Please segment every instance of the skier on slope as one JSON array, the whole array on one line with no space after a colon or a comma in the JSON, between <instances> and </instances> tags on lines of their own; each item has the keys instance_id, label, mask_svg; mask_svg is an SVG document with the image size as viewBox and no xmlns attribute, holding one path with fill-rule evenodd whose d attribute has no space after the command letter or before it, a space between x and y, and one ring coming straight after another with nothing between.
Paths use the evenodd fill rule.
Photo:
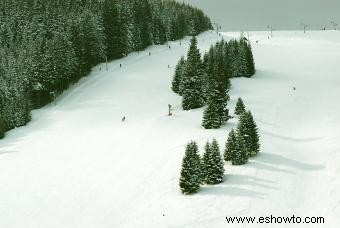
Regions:
<instances>
[{"instance_id":1,"label":"skier on slope","mask_svg":"<svg viewBox=\"0 0 340 228\"><path fill-rule=\"evenodd\" d=\"M172 110L172 105L170 104L168 104L168 116L172 116L173 115L172 112L173 108Z\"/></svg>"}]
</instances>

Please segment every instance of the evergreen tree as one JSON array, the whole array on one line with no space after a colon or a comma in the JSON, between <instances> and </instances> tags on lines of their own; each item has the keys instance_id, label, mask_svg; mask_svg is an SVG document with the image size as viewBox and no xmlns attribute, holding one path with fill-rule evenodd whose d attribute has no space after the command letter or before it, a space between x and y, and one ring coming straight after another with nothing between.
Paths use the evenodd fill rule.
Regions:
<instances>
[{"instance_id":1,"label":"evergreen tree","mask_svg":"<svg viewBox=\"0 0 340 228\"><path fill-rule=\"evenodd\" d=\"M237 61L238 71L237 76L241 77L242 76L248 76L248 68L247 51L248 47L247 45L247 41L245 37L241 36L240 40L236 43L238 43L238 54Z\"/></svg>"},{"instance_id":2,"label":"evergreen tree","mask_svg":"<svg viewBox=\"0 0 340 228\"><path fill-rule=\"evenodd\" d=\"M214 72L212 76L208 77L209 91L208 89L207 107L204 112L202 126L207 129L215 128L219 128L224 122L228 120L229 115L228 114L227 104L229 97L227 93L227 89L225 71L223 68L222 64L218 64L215 68Z\"/></svg>"},{"instance_id":3,"label":"evergreen tree","mask_svg":"<svg viewBox=\"0 0 340 228\"><path fill-rule=\"evenodd\" d=\"M191 142L187 144L184 158L183 159L182 166L179 183L180 188L183 194L192 194L198 192L200 185L202 182L202 172L201 161L200 157L198 153L198 147L196 143L197 142Z\"/></svg>"},{"instance_id":4,"label":"evergreen tree","mask_svg":"<svg viewBox=\"0 0 340 228\"><path fill-rule=\"evenodd\" d=\"M240 98L238 98L238 101L237 101L234 113L237 115L239 115L243 114L246 110L245 111L245 106L242 99Z\"/></svg>"},{"instance_id":5,"label":"evergreen tree","mask_svg":"<svg viewBox=\"0 0 340 228\"><path fill-rule=\"evenodd\" d=\"M239 122L237 128L238 133L244 140L244 144L247 152L247 156L250 157L252 148L251 129L251 121L250 123L248 112L245 112L240 115Z\"/></svg>"},{"instance_id":6,"label":"evergreen tree","mask_svg":"<svg viewBox=\"0 0 340 228\"><path fill-rule=\"evenodd\" d=\"M220 86L224 86L228 90L230 87L230 79L229 81L230 75L230 63L228 53L226 46L226 42L223 40L218 42L213 46L209 50L204 56L203 61L204 69L206 73L203 84L204 84L204 96L207 101L209 97L209 83L212 79L217 80ZM220 70L220 72L217 71Z\"/></svg>"},{"instance_id":7,"label":"evergreen tree","mask_svg":"<svg viewBox=\"0 0 340 228\"><path fill-rule=\"evenodd\" d=\"M162 14L162 10L164 7L164 3L161 1L156 1L152 3L153 10L152 21L153 41L156 44L163 44L167 41L166 30L167 30L164 19Z\"/></svg>"},{"instance_id":8,"label":"evergreen tree","mask_svg":"<svg viewBox=\"0 0 340 228\"><path fill-rule=\"evenodd\" d=\"M207 103L209 91L209 86L208 84L209 80L208 76L209 77L210 59L210 57L208 53L206 51L204 55L203 54L203 59L202 63L203 71L204 72L202 81L203 87L203 98L205 103Z\"/></svg>"},{"instance_id":9,"label":"evergreen tree","mask_svg":"<svg viewBox=\"0 0 340 228\"><path fill-rule=\"evenodd\" d=\"M205 182L208 184L217 184L223 182L224 172L224 166L220 151L219 146L216 140L214 139L211 144L210 146L208 142L205 148L206 149L205 153L203 157L204 170L205 178Z\"/></svg>"},{"instance_id":10,"label":"evergreen tree","mask_svg":"<svg viewBox=\"0 0 340 228\"><path fill-rule=\"evenodd\" d=\"M182 106L184 110L188 110L202 107L204 105L203 88L202 82L203 78L203 66L201 61L199 49L197 47L197 41L196 37L192 37L187 59L186 64L182 78Z\"/></svg>"},{"instance_id":11,"label":"evergreen tree","mask_svg":"<svg viewBox=\"0 0 340 228\"><path fill-rule=\"evenodd\" d=\"M40 77L39 82L45 87L52 91L59 93L67 88L70 80L70 76L75 73L78 62L76 55L72 47L72 42L68 39L67 34L55 33L51 39L46 42L45 63L44 69L45 71L43 77Z\"/></svg>"},{"instance_id":12,"label":"evergreen tree","mask_svg":"<svg viewBox=\"0 0 340 228\"><path fill-rule=\"evenodd\" d=\"M181 94L181 87L183 72L185 68L185 60L183 55L180 60L176 66L176 68L172 83L172 89L175 93L180 94Z\"/></svg>"},{"instance_id":13,"label":"evergreen tree","mask_svg":"<svg viewBox=\"0 0 340 228\"><path fill-rule=\"evenodd\" d=\"M231 40L226 44L227 46L227 48L230 61L230 69L231 77L238 77L240 76L239 57L239 46L237 40Z\"/></svg>"},{"instance_id":14,"label":"evergreen tree","mask_svg":"<svg viewBox=\"0 0 340 228\"><path fill-rule=\"evenodd\" d=\"M216 104L212 102L208 102L208 104L204 111L203 115L202 126L206 129L216 129L220 127L221 125L220 118L218 114L218 107L216 107Z\"/></svg>"},{"instance_id":15,"label":"evergreen tree","mask_svg":"<svg viewBox=\"0 0 340 228\"><path fill-rule=\"evenodd\" d=\"M248 42L246 46L246 54L247 68L247 72L246 77L250 77L254 75L256 71L255 69L255 65L253 55L251 46L249 42Z\"/></svg>"},{"instance_id":16,"label":"evergreen tree","mask_svg":"<svg viewBox=\"0 0 340 228\"><path fill-rule=\"evenodd\" d=\"M140 39L140 45L138 49L136 50L141 50L152 44L151 35L151 27L152 19L151 8L150 4L148 0L134 0L133 9L133 13L136 26L137 24L138 31L138 35Z\"/></svg>"},{"instance_id":17,"label":"evergreen tree","mask_svg":"<svg viewBox=\"0 0 340 228\"><path fill-rule=\"evenodd\" d=\"M258 130L257 126L255 122L252 114L251 111L248 111L247 114L247 120L249 123L249 136L251 144L250 149L250 155L253 156L257 154L258 154L259 150L260 150L260 146Z\"/></svg>"},{"instance_id":18,"label":"evergreen tree","mask_svg":"<svg viewBox=\"0 0 340 228\"><path fill-rule=\"evenodd\" d=\"M229 91L229 83L230 85L229 79L227 75L227 72L224 67L223 62L220 62L217 68L216 79L218 83L217 91L219 99L215 101L218 105L218 112L221 126L224 123L229 120L229 111L227 107L227 104L230 98L228 93Z\"/></svg>"},{"instance_id":19,"label":"evergreen tree","mask_svg":"<svg viewBox=\"0 0 340 228\"><path fill-rule=\"evenodd\" d=\"M248 157L255 155L259 152L260 147L259 138L257 127L252 115L252 114L249 110L248 112L244 112L240 117L239 123L238 126L238 131L240 135L244 138L247 151Z\"/></svg>"},{"instance_id":20,"label":"evergreen tree","mask_svg":"<svg viewBox=\"0 0 340 228\"><path fill-rule=\"evenodd\" d=\"M226 161L230 161L235 157L237 146L237 139L236 134L234 129L232 129L229 134L228 137L225 147L224 156L224 160Z\"/></svg>"},{"instance_id":21,"label":"evergreen tree","mask_svg":"<svg viewBox=\"0 0 340 228\"><path fill-rule=\"evenodd\" d=\"M211 156L211 150L210 148L211 146L208 140L207 143L206 143L204 148L204 152L203 156L201 160L202 164L202 183L204 183L206 179L207 175L207 168L205 167L205 163L209 160L209 156Z\"/></svg>"},{"instance_id":22,"label":"evergreen tree","mask_svg":"<svg viewBox=\"0 0 340 228\"><path fill-rule=\"evenodd\" d=\"M161 1L157 2L155 2L153 6L154 7L154 11L152 19L153 40L153 42L156 44L163 44L167 41L166 32L166 27L162 19L162 12L161 10L163 6L161 5L163 5Z\"/></svg>"},{"instance_id":23,"label":"evergreen tree","mask_svg":"<svg viewBox=\"0 0 340 228\"><path fill-rule=\"evenodd\" d=\"M119 2L119 0L104 0L103 5L103 15L102 13L104 30L105 34L108 39L106 39L107 47L107 55L108 59L114 59L122 57L126 52L126 39L127 41L126 32L126 26L124 25L123 16Z\"/></svg>"},{"instance_id":24,"label":"evergreen tree","mask_svg":"<svg viewBox=\"0 0 340 228\"><path fill-rule=\"evenodd\" d=\"M248 153L246 143L242 135L240 132L236 132L236 137L235 152L234 152L232 157L231 158L232 165L242 165L247 163L248 159Z\"/></svg>"},{"instance_id":25,"label":"evergreen tree","mask_svg":"<svg viewBox=\"0 0 340 228\"><path fill-rule=\"evenodd\" d=\"M6 124L6 130L21 126L25 124L29 121L31 117L30 112L31 108L30 103L27 97L29 97L28 91L29 87L28 77L28 73L26 61L27 57L25 52L14 53L9 50L2 51L0 46L0 53L5 54L6 58L0 58L1 61L0 66L0 115L3 120Z\"/></svg>"},{"instance_id":26,"label":"evergreen tree","mask_svg":"<svg viewBox=\"0 0 340 228\"><path fill-rule=\"evenodd\" d=\"M229 66L230 70L231 77L242 77L240 76L250 77L255 74L255 66L252 52L250 43L249 42L245 37L241 36L240 40L232 40L225 44L225 49L230 62Z\"/></svg>"}]
</instances>

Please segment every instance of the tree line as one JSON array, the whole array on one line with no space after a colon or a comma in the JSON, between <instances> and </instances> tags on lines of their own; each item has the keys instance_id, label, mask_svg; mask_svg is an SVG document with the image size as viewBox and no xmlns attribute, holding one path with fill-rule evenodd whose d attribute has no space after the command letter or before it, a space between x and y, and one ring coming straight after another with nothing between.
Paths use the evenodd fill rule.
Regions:
<instances>
[{"instance_id":1,"label":"tree line","mask_svg":"<svg viewBox=\"0 0 340 228\"><path fill-rule=\"evenodd\" d=\"M204 184L214 185L223 182L224 174L225 171L223 159L229 162L233 165L242 165L247 163L249 158L258 154L260 150L260 145L258 129L251 112L246 110L243 102L241 98L239 98L235 110L235 114L239 116L239 120L236 130L232 129L229 134L225 145L225 149L222 156L220 148L216 139L213 139L212 143L207 142L204 148L204 153L202 157L200 156L198 146L196 142L192 141L188 143L185 150L185 154L183 158L179 184L182 194L193 194L199 191L201 185Z\"/></svg>"},{"instance_id":2,"label":"tree line","mask_svg":"<svg viewBox=\"0 0 340 228\"><path fill-rule=\"evenodd\" d=\"M162 44L170 40L180 39L186 35L195 35L212 28L210 20L202 11L185 4L172 1L158 0L22 0L2 0L0 10L0 136L7 130L24 125L31 119L30 112L33 108L38 108L50 102L70 85L89 73L92 67L101 62L112 60L126 56L129 52L142 50L152 44Z\"/></svg>"},{"instance_id":3,"label":"tree line","mask_svg":"<svg viewBox=\"0 0 340 228\"><path fill-rule=\"evenodd\" d=\"M255 66L251 46L247 39L243 36L238 40L233 39L228 42L221 40L211 47L209 51L204 54L202 59L197 45L197 41L196 37L192 37L190 47L186 59L182 56L177 65L172 83L172 90L176 93L182 96L182 106L183 110L188 110L202 107L206 104L202 122L202 126L207 129L218 128L226 122L229 118L229 111L227 105L229 98L228 92L231 85L230 78L243 76L250 77L255 74Z\"/></svg>"}]
</instances>

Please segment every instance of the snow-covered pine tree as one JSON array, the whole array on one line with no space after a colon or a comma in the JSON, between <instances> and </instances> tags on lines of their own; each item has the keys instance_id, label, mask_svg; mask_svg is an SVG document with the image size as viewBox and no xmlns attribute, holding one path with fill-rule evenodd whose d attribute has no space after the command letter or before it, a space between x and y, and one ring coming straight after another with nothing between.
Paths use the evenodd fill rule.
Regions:
<instances>
[{"instance_id":1,"label":"snow-covered pine tree","mask_svg":"<svg viewBox=\"0 0 340 228\"><path fill-rule=\"evenodd\" d=\"M231 158L232 165L242 165L247 163L248 159L248 153L245 140L244 139L242 135L237 130L236 134L236 138L235 151L232 157Z\"/></svg>"},{"instance_id":2,"label":"snow-covered pine tree","mask_svg":"<svg viewBox=\"0 0 340 228\"><path fill-rule=\"evenodd\" d=\"M206 144L205 143L203 158L202 156L201 162L202 160L202 182L204 183L206 179L208 173L207 172L207 167L204 165L207 163L211 156L211 148L210 148L211 146L208 140Z\"/></svg>"},{"instance_id":3,"label":"snow-covered pine tree","mask_svg":"<svg viewBox=\"0 0 340 228\"><path fill-rule=\"evenodd\" d=\"M207 102L209 90L208 85L209 67L210 63L209 65L210 58L208 53L206 51L203 56L202 66L203 68L204 73L202 82L203 86L203 96L205 104Z\"/></svg>"},{"instance_id":4,"label":"snow-covered pine tree","mask_svg":"<svg viewBox=\"0 0 340 228\"><path fill-rule=\"evenodd\" d=\"M203 82L202 84L203 76L203 67L199 50L197 47L197 41L196 37L192 37L191 42L190 48L187 57L186 66L184 70L184 74L182 76L182 107L184 110L188 110L202 107L204 105Z\"/></svg>"},{"instance_id":5,"label":"snow-covered pine tree","mask_svg":"<svg viewBox=\"0 0 340 228\"><path fill-rule=\"evenodd\" d=\"M138 36L140 39L140 44L138 48L135 50L142 50L148 46L152 44L151 39L151 29L152 19L151 8L150 4L148 0L137 0L133 1L133 6L132 10L134 18L133 17L135 26L138 30Z\"/></svg>"},{"instance_id":6,"label":"snow-covered pine tree","mask_svg":"<svg viewBox=\"0 0 340 228\"><path fill-rule=\"evenodd\" d=\"M218 114L218 108L215 103L208 101L208 104L203 113L203 115L202 126L206 129L215 129L220 128L221 125L220 118Z\"/></svg>"},{"instance_id":7,"label":"snow-covered pine tree","mask_svg":"<svg viewBox=\"0 0 340 228\"><path fill-rule=\"evenodd\" d=\"M251 112L249 111L243 113L240 117L239 123L238 126L238 130L239 134L241 134L245 141L245 145L247 149L248 157L255 155L259 152L260 148L259 136L257 126L255 122Z\"/></svg>"},{"instance_id":8,"label":"snow-covered pine tree","mask_svg":"<svg viewBox=\"0 0 340 228\"><path fill-rule=\"evenodd\" d=\"M185 68L186 61L185 60L183 55L176 66L175 75L174 73L172 84L172 90L176 93L181 95L182 94L181 91L182 78L183 72Z\"/></svg>"},{"instance_id":9,"label":"snow-covered pine tree","mask_svg":"<svg viewBox=\"0 0 340 228\"><path fill-rule=\"evenodd\" d=\"M247 41L245 37L241 36L239 41L237 41L238 43L238 56L237 60L238 70L238 75L236 76L248 76L248 65L247 54L247 50L248 46L247 45Z\"/></svg>"},{"instance_id":10,"label":"snow-covered pine tree","mask_svg":"<svg viewBox=\"0 0 340 228\"><path fill-rule=\"evenodd\" d=\"M208 79L207 86L207 106L204 111L203 115L202 126L206 129L216 129L220 127L221 125L219 109L218 105L220 104L217 102L219 99L218 87L218 83L215 79L214 75L210 75L206 78Z\"/></svg>"},{"instance_id":11,"label":"snow-covered pine tree","mask_svg":"<svg viewBox=\"0 0 340 228\"><path fill-rule=\"evenodd\" d=\"M258 130L256 123L254 120L253 116L250 110L249 112L248 110L247 115L247 120L249 123L249 136L251 144L250 149L250 155L252 156L256 155L259 151L260 150L260 146Z\"/></svg>"},{"instance_id":12,"label":"snow-covered pine tree","mask_svg":"<svg viewBox=\"0 0 340 228\"><path fill-rule=\"evenodd\" d=\"M5 50L1 50L0 46L0 59L2 60L0 66L0 115L2 119L6 125L6 130L21 126L25 124L29 121L31 117L30 110L30 104L28 98L27 100L28 94L29 83L27 78L28 74L26 61L27 57L24 51L20 51L19 53L13 53L10 49ZM6 58L1 59L1 54L5 54ZM7 78L2 76L6 74Z\"/></svg>"},{"instance_id":13,"label":"snow-covered pine tree","mask_svg":"<svg viewBox=\"0 0 340 228\"><path fill-rule=\"evenodd\" d=\"M221 47L223 51L223 64L225 67L227 78L227 86L229 90L231 86L230 78L232 77L231 65L231 61L230 57L229 50L228 42L224 42L224 45Z\"/></svg>"},{"instance_id":14,"label":"snow-covered pine tree","mask_svg":"<svg viewBox=\"0 0 340 228\"><path fill-rule=\"evenodd\" d=\"M249 42L245 37L241 36L239 41L235 39L230 41L225 44L226 57L227 55L229 59L229 66L231 77L242 77L240 76L250 77L255 74L255 66L252 52L250 43Z\"/></svg>"},{"instance_id":15,"label":"snow-covered pine tree","mask_svg":"<svg viewBox=\"0 0 340 228\"><path fill-rule=\"evenodd\" d=\"M209 81L208 82L207 106L204 112L203 117L202 126L206 129L218 128L228 120L228 114L227 103L229 99L226 82L227 78L225 74L225 69L221 63L216 65L213 74L207 77Z\"/></svg>"},{"instance_id":16,"label":"snow-covered pine tree","mask_svg":"<svg viewBox=\"0 0 340 228\"><path fill-rule=\"evenodd\" d=\"M163 11L164 7L164 2L160 1L152 1L151 3L153 11L152 16L152 28L153 34L152 32L153 40L154 44L163 44L167 41L166 32L166 28Z\"/></svg>"},{"instance_id":17,"label":"snow-covered pine tree","mask_svg":"<svg viewBox=\"0 0 340 228\"><path fill-rule=\"evenodd\" d=\"M220 62L217 73L218 88L219 98L217 102L218 102L218 111L220 119L221 125L228 121L229 119L229 111L227 107L228 102L230 98L228 93L229 91L229 87L230 83L228 75L222 62Z\"/></svg>"},{"instance_id":18,"label":"snow-covered pine tree","mask_svg":"<svg viewBox=\"0 0 340 228\"><path fill-rule=\"evenodd\" d=\"M223 40L222 40L218 42L215 45L211 46L208 52L204 54L203 61L204 69L206 73L205 75L203 85L204 83L204 92L205 96L204 97L206 101L208 100L209 96L209 80L210 82L212 76L215 76L218 80L220 85L226 86L227 90L230 88L230 64L227 46L225 41ZM224 73L218 75L217 73L216 66Z\"/></svg>"},{"instance_id":19,"label":"snow-covered pine tree","mask_svg":"<svg viewBox=\"0 0 340 228\"><path fill-rule=\"evenodd\" d=\"M237 102L236 105L234 113L237 115L240 115L246 111L245 106L242 99L239 97Z\"/></svg>"},{"instance_id":20,"label":"snow-covered pine tree","mask_svg":"<svg viewBox=\"0 0 340 228\"><path fill-rule=\"evenodd\" d=\"M46 71L43 80L40 81L45 87L49 88L49 91L53 91L58 94L67 88L70 81L70 76L75 73L77 68L78 60L74 51L72 47L72 43L69 38L67 33L55 33L51 39L47 41L46 46L46 55L47 59L45 59L46 63Z\"/></svg>"},{"instance_id":21,"label":"snow-covered pine tree","mask_svg":"<svg viewBox=\"0 0 340 228\"><path fill-rule=\"evenodd\" d=\"M255 64L252 51L251 45L248 40L246 47L246 52L247 68L247 73L246 77L250 77L254 75L256 71L255 68Z\"/></svg>"},{"instance_id":22,"label":"snow-covered pine tree","mask_svg":"<svg viewBox=\"0 0 340 228\"><path fill-rule=\"evenodd\" d=\"M236 140L237 140L236 134L234 129L232 129L229 134L228 137L227 141L225 145L224 158L225 161L231 161L235 155L236 154L237 144Z\"/></svg>"},{"instance_id":23,"label":"snow-covered pine tree","mask_svg":"<svg viewBox=\"0 0 340 228\"><path fill-rule=\"evenodd\" d=\"M126 27L124 24L123 17L121 12L121 8L119 0L103 0L103 11L102 16L103 20L104 32L106 37L109 37L109 39L106 39L107 53L108 60L120 58L124 55L126 47Z\"/></svg>"},{"instance_id":24,"label":"snow-covered pine tree","mask_svg":"<svg viewBox=\"0 0 340 228\"><path fill-rule=\"evenodd\" d=\"M237 40L230 40L230 41L226 43L227 52L229 57L230 63L230 69L231 77L238 77L240 76L239 55L239 47Z\"/></svg>"},{"instance_id":25,"label":"snow-covered pine tree","mask_svg":"<svg viewBox=\"0 0 340 228\"><path fill-rule=\"evenodd\" d=\"M179 183L180 188L183 194L192 194L198 192L200 185L202 182L202 172L201 161L200 157L198 153L198 147L196 143L197 142L191 141L193 142L188 143L186 147L185 155L182 162L182 166Z\"/></svg>"},{"instance_id":26,"label":"snow-covered pine tree","mask_svg":"<svg viewBox=\"0 0 340 228\"><path fill-rule=\"evenodd\" d=\"M78 17L74 22L69 25L71 31L71 35L72 45L78 59L78 70L79 72L78 79L83 76L90 72L91 68L96 64L102 61L105 61L106 53L106 44L107 44L103 25L100 17L97 16L88 9L84 9L78 16Z\"/></svg>"},{"instance_id":27,"label":"snow-covered pine tree","mask_svg":"<svg viewBox=\"0 0 340 228\"><path fill-rule=\"evenodd\" d=\"M206 184L217 184L223 182L224 172L224 165L222 157L220 151L219 146L216 140L217 139L214 139L209 147L209 143L207 143L205 154L204 153L203 159L205 179Z\"/></svg>"},{"instance_id":28,"label":"snow-covered pine tree","mask_svg":"<svg viewBox=\"0 0 340 228\"><path fill-rule=\"evenodd\" d=\"M249 120L249 117L248 112L243 112L240 116L238 125L237 126L237 131L240 136L244 139L244 144L247 152L247 156L250 157L252 148L251 129L252 128L251 123Z\"/></svg>"}]
</instances>

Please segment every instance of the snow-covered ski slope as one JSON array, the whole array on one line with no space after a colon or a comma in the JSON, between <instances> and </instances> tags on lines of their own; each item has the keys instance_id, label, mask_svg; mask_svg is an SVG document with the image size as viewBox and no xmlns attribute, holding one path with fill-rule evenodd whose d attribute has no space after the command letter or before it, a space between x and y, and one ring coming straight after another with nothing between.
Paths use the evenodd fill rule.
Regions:
<instances>
[{"instance_id":1,"label":"snow-covered ski slope","mask_svg":"<svg viewBox=\"0 0 340 228\"><path fill-rule=\"evenodd\" d=\"M275 32L273 39L267 39L267 32L252 32L251 37L258 72L252 79L240 78L232 80L231 99L228 107L233 110L237 97L242 97L247 107L251 109L260 129L262 147L261 154L253 159L246 165L237 167L226 164L225 182L215 186L203 186L198 194L184 197L179 191L178 180L185 144L191 139L199 141L201 150L206 140L216 137L223 149L229 131L237 122L236 118L230 121L220 130L205 130L200 127L202 110L182 111L180 107L181 98L169 90L175 63L188 51L189 39L170 43L171 50L165 45L152 47L144 51L110 63L106 72L104 64L93 69L92 73L62 95L56 103L34 112L32 122L27 126L9 132L4 140L0 140L0 228L120 228L207 227L217 228L232 227L321 227L336 228L340 226L340 113L340 66L340 32L332 31L314 32ZM225 216L324 216L326 225L289 224L227 224ZM212 32L208 32L198 37L199 47L202 52L221 37ZM167 104L174 105L174 116L167 117ZM239 34L224 33L226 39ZM120 121L126 115L126 122Z\"/></svg>"}]
</instances>

